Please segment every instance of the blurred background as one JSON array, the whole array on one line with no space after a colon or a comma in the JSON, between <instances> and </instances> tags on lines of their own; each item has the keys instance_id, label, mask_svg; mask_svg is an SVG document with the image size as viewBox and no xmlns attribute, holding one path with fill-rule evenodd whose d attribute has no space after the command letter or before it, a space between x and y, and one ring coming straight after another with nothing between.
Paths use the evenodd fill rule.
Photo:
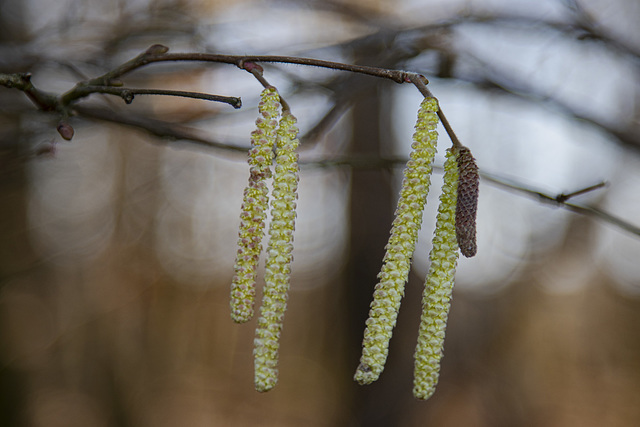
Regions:
<instances>
[{"instance_id":1,"label":"blurred background","mask_svg":"<svg viewBox=\"0 0 640 427\"><path fill-rule=\"evenodd\" d=\"M265 395L254 391L252 354L255 320L239 326L230 321L228 295L232 276L242 191L247 179L246 153L216 146L248 147L261 86L250 74L231 66L199 63L153 64L124 77L126 86L187 90L242 97L243 109L191 99L138 96L130 106L117 98L94 95L80 102L72 142L63 141L55 130L60 116L38 111L21 92L0 87L0 421L5 426L579 426L636 426L640 421L640 239L637 229L573 212L482 179L478 219L478 257L460 260L438 389L431 399L422 403L411 397L413 358L441 174L436 169L412 270L384 373L379 381L363 388L351 380L360 356L364 323L389 232L404 159L408 154L420 95L416 88L370 77L301 66L263 64L266 78L284 94L299 122L303 137L301 182L291 291L281 345L279 385ZM634 0L475 0L220 1L216 0L4 0L0 5L0 73L31 72L36 87L61 94L79 81L100 75L159 42L178 52L292 55L423 72L461 141L472 149L482 172L505 182L556 197L605 181L607 186L569 201L598 208L637 228L640 223L640 4ZM450 142L442 129L437 165ZM175 139L175 131L186 129L197 138Z\"/></svg>"}]
</instances>

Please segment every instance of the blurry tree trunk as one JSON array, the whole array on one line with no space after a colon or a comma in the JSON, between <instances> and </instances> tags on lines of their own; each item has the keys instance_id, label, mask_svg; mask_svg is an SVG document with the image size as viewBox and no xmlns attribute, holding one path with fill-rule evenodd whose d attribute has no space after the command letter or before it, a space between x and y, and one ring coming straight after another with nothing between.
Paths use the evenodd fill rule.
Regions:
<instances>
[{"instance_id":1,"label":"blurry tree trunk","mask_svg":"<svg viewBox=\"0 0 640 427\"><path fill-rule=\"evenodd\" d=\"M27 163L29 159L29 144L24 142L20 127L20 114L16 112L15 116L6 116L0 119L0 236L0 298L10 279L20 279L25 275L32 275L38 273L31 270L34 260L34 255L27 234ZM19 425L25 397L23 372L11 366L9 346L6 335L10 329L4 324L7 318L0 318L0 362L3 366L0 370L0 418L4 426ZM24 5L22 1L6 1L0 16L0 43L4 42L10 44L27 38L24 28L25 21L21 18ZM0 92L0 105L10 105L24 94L7 90ZM14 72L27 70L1 70L0 71Z\"/></svg>"},{"instance_id":2,"label":"blurry tree trunk","mask_svg":"<svg viewBox=\"0 0 640 427\"><path fill-rule=\"evenodd\" d=\"M347 301L350 308L349 329L350 353L349 360L353 360L354 373L360 356L363 333L374 286L377 282L392 219L392 207L394 196L392 191L390 170L373 169L354 169L351 178L350 256L347 272ZM353 108L353 132L350 155L372 157L381 156L386 142L383 133L389 129L378 121L385 116L386 105L381 99L381 90L376 84L361 92ZM359 424L369 426L392 426L394 421L384 418L384 407L393 406L393 395L372 386L358 386L352 407Z\"/></svg>"}]
</instances>

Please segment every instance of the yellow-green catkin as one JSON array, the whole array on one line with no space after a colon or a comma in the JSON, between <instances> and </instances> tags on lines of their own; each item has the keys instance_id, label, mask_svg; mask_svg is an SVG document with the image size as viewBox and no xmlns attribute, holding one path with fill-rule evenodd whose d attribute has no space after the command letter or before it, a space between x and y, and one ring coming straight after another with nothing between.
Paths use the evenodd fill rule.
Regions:
<instances>
[{"instance_id":1,"label":"yellow-green catkin","mask_svg":"<svg viewBox=\"0 0 640 427\"><path fill-rule=\"evenodd\" d=\"M288 112L284 112L278 130L275 174L274 178L272 207L266 263L265 285L256 334L254 352L254 378L256 390L263 392L270 390L277 383L278 369L277 371L279 343L287 302L291 270L293 243L293 234L295 226L297 191L299 175L297 148L299 143L297 137L296 118Z\"/></svg>"},{"instance_id":2,"label":"yellow-green catkin","mask_svg":"<svg viewBox=\"0 0 640 427\"><path fill-rule=\"evenodd\" d=\"M271 167L273 159L273 149L276 139L276 130L280 106L279 96L275 88L267 88L262 92L259 107L259 116L256 122L256 130L251 133L251 148L249 152L250 175L247 186L244 191L238 242L238 248L234 268L235 273L233 279L231 289L231 316L234 321L240 323L248 321L253 317L254 309L256 272L262 247L266 214L268 207L268 188L266 180L271 177Z\"/></svg>"},{"instance_id":3,"label":"yellow-green catkin","mask_svg":"<svg viewBox=\"0 0 640 427\"><path fill-rule=\"evenodd\" d=\"M427 399L435 392L435 388L439 378L440 362L443 355L445 332L458 256L458 248L455 223L458 180L458 169L454 149L449 149L446 155L444 181L430 256L431 263L426 280L422 303L422 311L418 341L414 357L415 361L414 370L414 384L413 393L415 397L422 400Z\"/></svg>"},{"instance_id":4,"label":"yellow-green catkin","mask_svg":"<svg viewBox=\"0 0 640 427\"><path fill-rule=\"evenodd\" d=\"M378 379L384 368L388 353L388 347L396 321L409 272L428 191L437 142L438 104L435 98L426 98L421 104L413 138L412 151L404 172L404 177L395 215L381 270L378 276L379 281L375 288L364 335L362 355L354 377L359 384L368 384Z\"/></svg>"}]
</instances>

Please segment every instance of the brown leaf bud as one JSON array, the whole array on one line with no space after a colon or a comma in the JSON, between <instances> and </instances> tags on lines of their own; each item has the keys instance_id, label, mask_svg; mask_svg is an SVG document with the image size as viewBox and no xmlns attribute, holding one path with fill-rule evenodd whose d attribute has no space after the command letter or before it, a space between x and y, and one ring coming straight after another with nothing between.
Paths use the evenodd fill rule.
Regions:
<instances>
[{"instance_id":1,"label":"brown leaf bud","mask_svg":"<svg viewBox=\"0 0 640 427\"><path fill-rule=\"evenodd\" d=\"M154 44L147 49L145 53L148 55L161 55L166 53L169 51L169 47L159 44Z\"/></svg>"},{"instance_id":2,"label":"brown leaf bud","mask_svg":"<svg viewBox=\"0 0 640 427\"><path fill-rule=\"evenodd\" d=\"M467 147L459 147L457 155L457 161L459 172L459 178L457 194L456 216L455 220L457 241L461 252L465 257L472 257L477 253L476 234L476 221L478 198L479 175L477 166L475 160L470 151Z\"/></svg>"},{"instance_id":3,"label":"brown leaf bud","mask_svg":"<svg viewBox=\"0 0 640 427\"><path fill-rule=\"evenodd\" d=\"M256 71L259 75L263 75L264 70L262 66L254 62L248 61L244 61L246 62L242 62L241 68L245 69L247 71L251 72Z\"/></svg>"},{"instance_id":4,"label":"brown leaf bud","mask_svg":"<svg viewBox=\"0 0 640 427\"><path fill-rule=\"evenodd\" d=\"M74 130L72 126L66 122L63 121L58 123L57 130L62 138L68 141L72 139L74 135Z\"/></svg>"}]
</instances>

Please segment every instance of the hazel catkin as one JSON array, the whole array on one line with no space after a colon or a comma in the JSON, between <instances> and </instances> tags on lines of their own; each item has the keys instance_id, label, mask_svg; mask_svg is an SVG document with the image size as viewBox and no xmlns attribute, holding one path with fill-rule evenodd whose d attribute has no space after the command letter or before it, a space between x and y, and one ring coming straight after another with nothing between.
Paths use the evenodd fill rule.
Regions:
<instances>
[{"instance_id":1,"label":"hazel catkin","mask_svg":"<svg viewBox=\"0 0 640 427\"><path fill-rule=\"evenodd\" d=\"M408 276L418 234L422 221L422 216L430 184L430 177L437 144L438 104L436 98L424 98L418 113L410 158L404 171L404 177L392 227L381 271L378 276L379 280L374 292L364 334L361 359L353 379L360 384L369 384L378 379L383 370L387 358L392 331L395 325Z\"/></svg>"},{"instance_id":2,"label":"hazel catkin","mask_svg":"<svg viewBox=\"0 0 640 427\"><path fill-rule=\"evenodd\" d=\"M479 172L475 160L470 151L467 147L461 147L457 149L457 161L459 173L459 180L457 194L457 201L455 219L457 241L461 252L466 257L472 257L477 253L476 234L476 220L478 200Z\"/></svg>"}]
</instances>

